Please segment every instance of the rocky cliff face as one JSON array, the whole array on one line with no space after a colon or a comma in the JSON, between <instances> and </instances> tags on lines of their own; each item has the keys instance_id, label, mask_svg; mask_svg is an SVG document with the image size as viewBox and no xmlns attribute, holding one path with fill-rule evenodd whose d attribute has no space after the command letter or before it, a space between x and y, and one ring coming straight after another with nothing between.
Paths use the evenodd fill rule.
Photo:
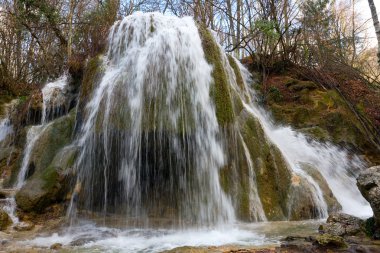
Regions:
<instances>
[{"instance_id":1,"label":"rocky cliff face","mask_svg":"<svg viewBox=\"0 0 380 253\"><path fill-rule=\"evenodd\" d=\"M300 163L296 165L302 173L295 171L290 161L268 135L259 119L248 107L251 83L247 83L238 62L232 57L224 54L210 32L204 26L197 26L205 60L211 69L209 94L205 94L212 104L209 108L198 108L198 110L209 109L214 112L217 124L215 138L222 148L223 161L206 160L209 154L201 154L193 150L191 145L200 140L197 134L196 113L190 102L194 97L189 86L194 85L193 79L188 83L177 80L182 86L183 92L174 102L181 106L181 116L172 124L167 104L164 95L172 92L167 84L173 81L164 75L154 76L154 81L146 74L143 84L148 88L144 94L147 98L142 105L141 133L139 150L145 154L140 159L143 169L135 176L141 178L137 183L131 179L128 186L122 179L120 167L128 162L124 153L127 148L122 142L129 139L135 129L131 123L136 115L131 113L132 107L127 107L128 90L132 84L128 82L128 75L116 80L115 90L106 90L113 102L102 99L99 103L99 110L91 128L90 140L78 141L87 129L85 125L91 118L89 106L103 80L111 68L101 55L87 61L83 75L69 82L82 84L69 92L70 102L65 104L65 110L52 116L31 150L27 165L26 181L16 195L17 206L25 212L44 212L51 204L67 202L73 193L75 181L81 182L82 191L78 191L78 207L97 212L107 207L109 212L116 213L125 211L123 200L131 200L133 196L124 196L126 187L132 192L140 191L139 205L144 207L148 216L169 218L187 212L184 207L189 208L192 215L196 215L200 206L210 201L200 188L210 183L208 178L199 178L195 166L199 159L205 159L209 166L218 166L216 184L206 189L221 191L214 196L226 196L239 220L248 221L277 220L297 220L319 218L329 212L338 211L341 207L325 176L318 168L308 163ZM336 93L323 90L313 82L286 77L272 80L273 86L265 94L265 99L277 121L290 124L309 137L350 147L355 151L362 151L369 145L361 127ZM43 112L41 93L37 92L22 100L11 118L15 131L9 143L0 149L0 175L9 186L14 185L24 156L23 150L27 142L26 133L29 126L41 123ZM154 89L148 91L152 82L165 88L161 97L147 93L157 94ZM181 75L188 77L185 66L189 62L177 62L173 61L178 64ZM198 202L182 206L183 199ZM146 30L148 38L157 31L155 29ZM171 139L180 139L177 146L172 146ZM160 66L148 66L153 74ZM155 115L164 115L167 119L157 119ZM195 190L194 194L188 195L185 190ZM210 175L207 167L203 175ZM122 75L132 70L125 69ZM205 143L205 151L210 143ZM133 188L135 183L141 188ZM157 138L163 142L156 143ZM182 173L183 168L189 169Z\"/></svg>"}]
</instances>

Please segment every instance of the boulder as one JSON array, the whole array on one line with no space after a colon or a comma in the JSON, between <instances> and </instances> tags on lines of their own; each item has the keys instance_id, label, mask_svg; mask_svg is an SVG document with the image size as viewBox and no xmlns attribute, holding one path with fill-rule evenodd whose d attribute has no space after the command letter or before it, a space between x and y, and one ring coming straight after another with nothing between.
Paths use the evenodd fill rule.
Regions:
<instances>
[{"instance_id":1,"label":"boulder","mask_svg":"<svg viewBox=\"0 0 380 253\"><path fill-rule=\"evenodd\" d=\"M329 234L325 233L327 234L319 235L316 238L316 243L321 246L326 247L347 248L347 245L343 238L339 236Z\"/></svg>"},{"instance_id":2,"label":"boulder","mask_svg":"<svg viewBox=\"0 0 380 253\"><path fill-rule=\"evenodd\" d=\"M362 171L357 179L357 185L360 191L364 197L370 204L374 214L375 225L375 229L376 233L380 235L380 166L374 166Z\"/></svg>"},{"instance_id":3,"label":"boulder","mask_svg":"<svg viewBox=\"0 0 380 253\"><path fill-rule=\"evenodd\" d=\"M50 124L36 143L36 146L32 153L31 163L34 163L35 171L16 195L16 202L19 208L27 212L43 212L45 208L54 203L62 201L68 189L69 175L66 169L70 167L74 161L75 152L69 152L70 150L63 147L70 143L74 124L74 118L75 114L70 114L56 120Z\"/></svg>"},{"instance_id":4,"label":"boulder","mask_svg":"<svg viewBox=\"0 0 380 253\"><path fill-rule=\"evenodd\" d=\"M5 210L0 209L0 231L6 230L12 223L12 221L8 214L4 211Z\"/></svg>"},{"instance_id":5,"label":"boulder","mask_svg":"<svg viewBox=\"0 0 380 253\"><path fill-rule=\"evenodd\" d=\"M28 222L24 221L25 222L18 223L15 227L14 225L14 230L19 231L19 232L22 231L28 231L32 230L35 226L32 222Z\"/></svg>"},{"instance_id":6,"label":"boulder","mask_svg":"<svg viewBox=\"0 0 380 253\"><path fill-rule=\"evenodd\" d=\"M60 243L55 243L51 245L50 249L54 250L58 250L62 249L62 244Z\"/></svg>"},{"instance_id":7,"label":"boulder","mask_svg":"<svg viewBox=\"0 0 380 253\"><path fill-rule=\"evenodd\" d=\"M355 235L361 232L364 232L364 221L357 217L342 213L334 213L329 216L327 220L327 223L325 227L325 232L326 232L332 235L339 236L346 236Z\"/></svg>"}]
</instances>

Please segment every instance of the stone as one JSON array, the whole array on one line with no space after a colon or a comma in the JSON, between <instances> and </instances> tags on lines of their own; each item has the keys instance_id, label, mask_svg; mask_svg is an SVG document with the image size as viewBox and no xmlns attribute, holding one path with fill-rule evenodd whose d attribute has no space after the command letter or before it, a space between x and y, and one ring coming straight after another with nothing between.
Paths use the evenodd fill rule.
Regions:
<instances>
[{"instance_id":1,"label":"stone","mask_svg":"<svg viewBox=\"0 0 380 253\"><path fill-rule=\"evenodd\" d=\"M12 221L8 214L4 211L5 210L0 209L0 231L6 230L12 223Z\"/></svg>"},{"instance_id":2,"label":"stone","mask_svg":"<svg viewBox=\"0 0 380 253\"><path fill-rule=\"evenodd\" d=\"M380 230L380 166L374 166L362 171L357 179L357 185L360 191L364 197L370 204L373 211L374 215L376 230Z\"/></svg>"},{"instance_id":3,"label":"stone","mask_svg":"<svg viewBox=\"0 0 380 253\"><path fill-rule=\"evenodd\" d=\"M23 231L29 231L33 229L35 225L33 223L29 222L22 222L18 224L14 227L15 230L20 232Z\"/></svg>"},{"instance_id":4,"label":"stone","mask_svg":"<svg viewBox=\"0 0 380 253\"><path fill-rule=\"evenodd\" d=\"M326 247L347 248L347 245L343 238L339 236L333 235L326 233L325 234L316 236L316 243L321 246Z\"/></svg>"},{"instance_id":5,"label":"stone","mask_svg":"<svg viewBox=\"0 0 380 253\"><path fill-rule=\"evenodd\" d=\"M374 212L375 219L376 218L380 218L380 166L374 166L362 171L357 179L357 185L362 194L365 198L370 204Z\"/></svg>"},{"instance_id":6,"label":"stone","mask_svg":"<svg viewBox=\"0 0 380 253\"><path fill-rule=\"evenodd\" d=\"M0 199L4 199L9 198L15 193L15 190L11 189L0 189Z\"/></svg>"},{"instance_id":7,"label":"stone","mask_svg":"<svg viewBox=\"0 0 380 253\"><path fill-rule=\"evenodd\" d=\"M62 244L60 243L55 243L51 245L50 248L50 249L54 250L58 250L62 248Z\"/></svg>"},{"instance_id":8,"label":"stone","mask_svg":"<svg viewBox=\"0 0 380 253\"><path fill-rule=\"evenodd\" d=\"M339 236L356 235L361 232L365 233L364 232L364 221L357 217L342 213L334 213L329 216L327 220L327 223L324 228L326 233L337 236Z\"/></svg>"},{"instance_id":9,"label":"stone","mask_svg":"<svg viewBox=\"0 0 380 253\"><path fill-rule=\"evenodd\" d=\"M36 143L36 147L32 153L31 161L35 166L35 172L27 180L23 186L16 194L16 202L18 207L24 211L29 212L43 212L45 208L52 204L62 201L67 192L68 184L68 174L66 170L73 162L75 152L66 152L65 146L70 143L74 126L75 114L71 113L69 115L59 118L50 124ZM61 160L61 167L56 166L58 157L55 161L54 159L58 155ZM65 162L70 164L63 164Z\"/></svg>"}]
</instances>

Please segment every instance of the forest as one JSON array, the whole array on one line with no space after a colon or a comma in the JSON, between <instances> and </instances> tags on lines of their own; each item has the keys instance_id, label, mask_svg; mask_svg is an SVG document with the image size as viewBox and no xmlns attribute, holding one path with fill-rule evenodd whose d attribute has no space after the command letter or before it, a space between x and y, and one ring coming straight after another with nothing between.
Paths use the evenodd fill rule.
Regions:
<instances>
[{"instance_id":1,"label":"forest","mask_svg":"<svg viewBox=\"0 0 380 253\"><path fill-rule=\"evenodd\" d=\"M335 69L363 77L370 85L378 85L379 71L376 55L379 46L374 34L369 31L374 29L372 18L362 18L364 0L358 5L358 0L347 1L325 0L311 1L277 0L263 0L253 1L249 0L203 1L170 0L166 1L144 0L132 1L109 0L103 1L81 0L59 1L37 0L24 0L10 1L4 0L0 2L1 24L1 86L16 93L18 86L32 86L57 76L65 69L79 65L88 58L104 52L109 28L115 21L138 11L147 12L158 12L179 17L192 16L197 22L201 22L215 32L225 50L240 59L247 57L254 59L255 64L265 75L278 65L290 63L303 67L317 69L321 71ZM375 9L374 1L368 1L371 6ZM377 40L379 39L379 32L377 28Z\"/></svg>"}]
</instances>

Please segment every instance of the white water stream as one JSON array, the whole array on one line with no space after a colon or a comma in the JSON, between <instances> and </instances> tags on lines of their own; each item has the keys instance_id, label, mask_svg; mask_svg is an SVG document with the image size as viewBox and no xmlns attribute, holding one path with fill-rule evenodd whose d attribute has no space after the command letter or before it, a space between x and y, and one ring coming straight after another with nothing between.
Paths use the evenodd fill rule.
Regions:
<instances>
[{"instance_id":1,"label":"white water stream","mask_svg":"<svg viewBox=\"0 0 380 253\"><path fill-rule=\"evenodd\" d=\"M65 75L55 81L47 83L42 90L43 98L42 119L40 125L32 126L28 129L26 143L23 152L22 161L16 182L14 186L15 190L19 190L24 185L28 171L31 156L36 143L44 131L49 125L48 121L50 114L56 110L58 105L62 104L62 100L64 99L64 89L67 83L67 76ZM14 226L20 224L18 217L16 215L16 204L14 196L11 196L3 200L3 208L8 214L12 220ZM7 136L13 132L13 128L10 124L9 118L8 117L0 121L0 143Z\"/></svg>"},{"instance_id":2,"label":"white water stream","mask_svg":"<svg viewBox=\"0 0 380 253\"><path fill-rule=\"evenodd\" d=\"M27 138L25 146L23 153L23 157L22 164L20 169L15 187L19 190L25 182L26 177L29 167L30 159L35 145L38 140L43 133L49 125L49 116L54 116L50 113L54 113L57 108L64 103L65 99L65 87L67 84L67 76L63 75L55 81L47 83L42 90L42 116L40 125L32 126L29 129L27 133Z\"/></svg>"},{"instance_id":3,"label":"white water stream","mask_svg":"<svg viewBox=\"0 0 380 253\"><path fill-rule=\"evenodd\" d=\"M314 189L314 199L320 208L321 217L327 218L327 207L321 191L318 185L308 173L301 166L302 163L310 164L319 171L327 182L334 195L342 207L342 212L356 216L366 218L372 216L373 212L369 204L363 197L356 186L356 177L365 164L356 156L350 155L346 150L338 148L330 143L322 143L308 140L305 135L294 130L288 126L276 126L268 113L258 106L256 101L255 92L247 85L251 82L248 71L240 64L239 64L245 80L246 88L249 92L246 97L251 98L244 105L247 111L259 119L265 133L269 138L280 150L282 154L292 169L294 173L306 179Z\"/></svg>"}]
</instances>

